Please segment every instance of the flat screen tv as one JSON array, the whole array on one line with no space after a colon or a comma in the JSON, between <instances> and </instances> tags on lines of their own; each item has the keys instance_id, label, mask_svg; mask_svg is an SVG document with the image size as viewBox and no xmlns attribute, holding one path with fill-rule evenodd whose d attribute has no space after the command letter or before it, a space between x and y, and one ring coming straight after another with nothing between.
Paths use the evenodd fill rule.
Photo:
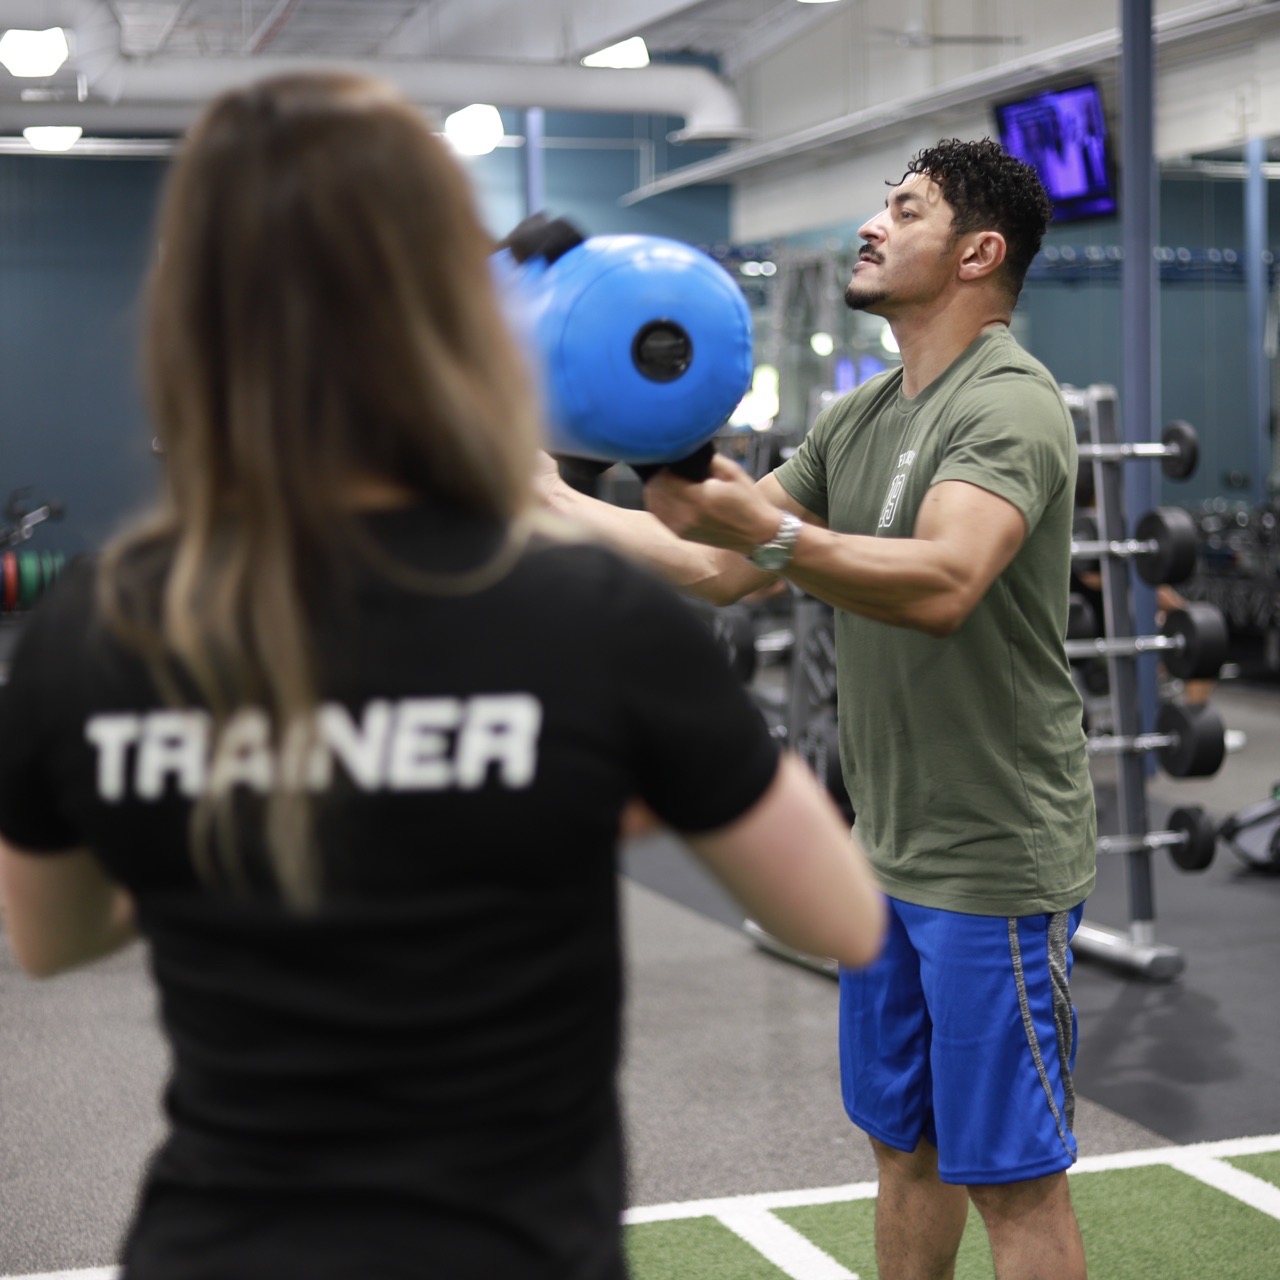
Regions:
<instances>
[{"instance_id":1,"label":"flat screen tv","mask_svg":"<svg viewBox=\"0 0 1280 1280\"><path fill-rule=\"evenodd\" d=\"M1117 206L1114 173L1105 116L1100 92L1096 83L1088 82L1044 92L996 105L995 112L1000 141L1007 151L1036 168L1053 206L1055 223L1116 216Z\"/></svg>"}]
</instances>

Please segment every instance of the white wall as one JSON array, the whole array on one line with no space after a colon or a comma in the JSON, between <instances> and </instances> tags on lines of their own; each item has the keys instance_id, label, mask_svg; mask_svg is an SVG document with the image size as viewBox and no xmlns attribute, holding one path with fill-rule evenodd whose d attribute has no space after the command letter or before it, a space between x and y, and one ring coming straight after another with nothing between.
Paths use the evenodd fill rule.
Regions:
<instances>
[{"instance_id":1,"label":"white wall","mask_svg":"<svg viewBox=\"0 0 1280 1280\"><path fill-rule=\"evenodd\" d=\"M736 86L759 142L787 139L857 113L987 75L991 80L1029 65L1035 77L1028 87L1092 76L1101 82L1118 143L1120 99L1118 58L1108 40L1118 32L1121 0L1062 0L1058 3L1020 3L1015 0L868 0L839 6L828 19L745 71ZM1167 0L1154 6L1158 23L1250 13L1251 27L1157 49L1156 154L1162 159L1241 144L1246 137L1280 135L1280 5L1265 0ZM735 175L730 234L735 242L748 243L859 219L880 205L884 179L898 176L911 153L944 137L994 135L993 100L1014 95L996 90L943 113L925 114L904 110L901 121L876 127L837 144ZM904 48L885 32L921 26L927 31L1004 34L1018 38L1017 44Z\"/></svg>"}]
</instances>

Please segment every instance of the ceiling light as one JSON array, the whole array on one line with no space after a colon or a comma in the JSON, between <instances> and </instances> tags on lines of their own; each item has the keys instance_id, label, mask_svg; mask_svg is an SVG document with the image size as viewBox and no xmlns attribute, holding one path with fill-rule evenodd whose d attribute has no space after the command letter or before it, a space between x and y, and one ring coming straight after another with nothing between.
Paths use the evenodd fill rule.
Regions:
<instances>
[{"instance_id":1,"label":"ceiling light","mask_svg":"<svg viewBox=\"0 0 1280 1280\"><path fill-rule=\"evenodd\" d=\"M37 151L52 153L69 151L78 141L82 135L82 128L78 126L29 126L23 130L23 136L31 148Z\"/></svg>"},{"instance_id":2,"label":"ceiling light","mask_svg":"<svg viewBox=\"0 0 1280 1280\"><path fill-rule=\"evenodd\" d=\"M880 343L884 350L892 354L896 354L900 351L896 338L886 321L883 327L880 337Z\"/></svg>"},{"instance_id":3,"label":"ceiling light","mask_svg":"<svg viewBox=\"0 0 1280 1280\"><path fill-rule=\"evenodd\" d=\"M0 38L0 62L14 77L39 78L53 76L68 58L69 50L65 34L61 26L42 31L10 29Z\"/></svg>"},{"instance_id":4,"label":"ceiling light","mask_svg":"<svg viewBox=\"0 0 1280 1280\"><path fill-rule=\"evenodd\" d=\"M835 3L837 0L798 0L799 3L810 4L820 4Z\"/></svg>"},{"instance_id":5,"label":"ceiling light","mask_svg":"<svg viewBox=\"0 0 1280 1280\"><path fill-rule=\"evenodd\" d=\"M492 153L504 136L504 129L500 115L496 107L486 104L473 104L447 116L444 125L444 134L456 151L463 155L478 156Z\"/></svg>"},{"instance_id":6,"label":"ceiling light","mask_svg":"<svg viewBox=\"0 0 1280 1280\"><path fill-rule=\"evenodd\" d=\"M835 343L831 334L824 332L815 332L810 339L811 349L819 356L824 358L833 354Z\"/></svg>"},{"instance_id":7,"label":"ceiling light","mask_svg":"<svg viewBox=\"0 0 1280 1280\"><path fill-rule=\"evenodd\" d=\"M602 49L581 59L582 65L590 67L601 67L619 69L633 69L648 66L650 59L645 41L640 37L633 37Z\"/></svg>"}]
</instances>

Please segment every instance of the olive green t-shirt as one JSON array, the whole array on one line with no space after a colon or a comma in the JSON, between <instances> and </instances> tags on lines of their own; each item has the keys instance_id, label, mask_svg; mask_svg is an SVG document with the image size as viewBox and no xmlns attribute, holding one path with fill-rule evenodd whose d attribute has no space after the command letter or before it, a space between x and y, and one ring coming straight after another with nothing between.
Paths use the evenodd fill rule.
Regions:
<instances>
[{"instance_id":1,"label":"olive green t-shirt","mask_svg":"<svg viewBox=\"0 0 1280 1280\"><path fill-rule=\"evenodd\" d=\"M1076 463L1075 434L1061 394L1051 375L1001 327L979 336L944 373L913 399L902 395L900 371L879 376L824 410L796 454L774 473L788 494L839 532L887 538L911 538L921 501L931 486L943 480L966 481L1010 501L1025 517L1027 535L1018 553L957 632L943 639L836 610L837 674L842 762L859 832L886 892L907 902L976 914L1025 915L1067 909L1082 901L1094 886L1096 848L1094 803L1086 756L1081 701L1071 677L1064 647Z\"/></svg>"}]
</instances>

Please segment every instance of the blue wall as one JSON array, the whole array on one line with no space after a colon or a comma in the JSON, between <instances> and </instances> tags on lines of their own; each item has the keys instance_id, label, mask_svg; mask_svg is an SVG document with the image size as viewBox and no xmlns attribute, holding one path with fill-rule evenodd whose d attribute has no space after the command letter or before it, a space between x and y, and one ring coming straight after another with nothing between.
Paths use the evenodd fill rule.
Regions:
<instances>
[{"instance_id":1,"label":"blue wall","mask_svg":"<svg viewBox=\"0 0 1280 1280\"><path fill-rule=\"evenodd\" d=\"M1253 458L1251 429L1247 419L1247 323L1245 286L1240 262L1206 262L1208 251L1243 251L1243 185L1237 180L1176 178L1161 182L1158 241L1168 251L1185 250L1191 262L1172 261L1161 266L1159 294L1160 421L1182 418L1195 425L1202 445L1197 473L1182 483L1159 477L1163 501L1192 504L1213 496L1246 499ZM1048 270L1043 260L1056 250L1075 249L1080 262L1089 246L1105 250L1121 244L1120 223L1110 220L1051 228L1018 307L1028 323L1028 345L1062 383L1110 383L1118 387L1124 411L1124 381L1121 367L1120 282L1117 265ZM1271 182L1268 193L1270 242L1280 241L1280 186Z\"/></svg>"},{"instance_id":2,"label":"blue wall","mask_svg":"<svg viewBox=\"0 0 1280 1280\"><path fill-rule=\"evenodd\" d=\"M138 294L146 262L156 195L164 167L159 161L0 157L0 504L18 487L31 487L31 506L52 497L66 503L67 515L62 524L41 526L30 546L76 552L98 544L150 491L155 472L137 379Z\"/></svg>"},{"instance_id":3,"label":"blue wall","mask_svg":"<svg viewBox=\"0 0 1280 1280\"><path fill-rule=\"evenodd\" d=\"M166 168L164 161L32 156L0 156L0 507L15 488L30 487L32 505L53 497L65 503L68 513L61 524L41 526L30 546L74 553L95 548L153 492L157 472L137 374L138 298L146 263L157 196ZM598 140L599 146L547 147L545 177L548 212L572 218L588 234L632 232L667 235L696 244L713 244L728 237L728 194L726 187L699 187L623 208L616 200L641 182L640 147L651 148L658 171L712 154L708 147L671 148L664 139L680 120L547 113L547 137ZM468 163L488 226L501 236L524 216L523 150L508 147ZM521 133L524 119L518 111L504 117L509 132Z\"/></svg>"}]
</instances>

